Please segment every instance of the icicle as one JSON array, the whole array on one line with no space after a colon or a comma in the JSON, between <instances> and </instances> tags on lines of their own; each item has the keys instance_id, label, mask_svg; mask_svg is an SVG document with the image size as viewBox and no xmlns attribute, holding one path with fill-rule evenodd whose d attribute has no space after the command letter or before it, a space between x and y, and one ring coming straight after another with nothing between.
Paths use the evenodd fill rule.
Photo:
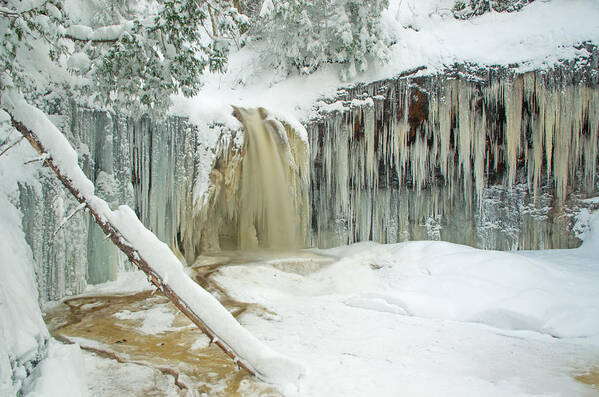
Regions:
<instances>
[{"instance_id":1,"label":"icicle","mask_svg":"<svg viewBox=\"0 0 599 397\"><path fill-rule=\"evenodd\" d=\"M508 188L514 185L516 178L517 165L521 144L522 118L523 82L522 77L516 77L513 82L508 83L504 92L504 99L506 118L505 128L506 142L506 148L507 158L506 158L508 173Z\"/></svg>"}]
</instances>

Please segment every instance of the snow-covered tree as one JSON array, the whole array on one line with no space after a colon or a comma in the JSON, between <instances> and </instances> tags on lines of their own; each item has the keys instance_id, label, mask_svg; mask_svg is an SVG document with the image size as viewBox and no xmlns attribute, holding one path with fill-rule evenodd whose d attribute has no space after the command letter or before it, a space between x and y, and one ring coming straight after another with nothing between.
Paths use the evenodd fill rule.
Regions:
<instances>
[{"instance_id":1,"label":"snow-covered tree","mask_svg":"<svg viewBox=\"0 0 599 397\"><path fill-rule=\"evenodd\" d=\"M383 40L380 23L381 12L389 5L387 0L362 1L358 0L266 0L263 4L259 19L260 34L267 42L268 55L286 74L298 69L300 73L311 73L324 63L343 63L342 77L347 79L359 71L366 70L371 60L387 60L389 50Z\"/></svg>"},{"instance_id":2,"label":"snow-covered tree","mask_svg":"<svg viewBox=\"0 0 599 397\"><path fill-rule=\"evenodd\" d=\"M158 0L140 12L131 9L126 2L107 0L112 6L111 10L97 16L89 25L83 25L71 17L62 0L46 0L30 2L15 0L0 0L0 33L3 39L0 48L0 75L3 87L17 87L28 92L36 87L35 70L46 68L39 54L46 51L50 60L77 75L76 86L102 105L139 112L147 110L162 111L168 107L170 95L176 93L192 95L200 88L199 76L205 69L220 70L225 66L230 45L238 40L240 29L244 29L248 18L238 13L231 0L217 0L210 2L198 0ZM49 81L56 83L55 76L47 76Z\"/></svg>"},{"instance_id":3,"label":"snow-covered tree","mask_svg":"<svg viewBox=\"0 0 599 397\"><path fill-rule=\"evenodd\" d=\"M520 9L535 0L466 0L468 1L460 0L454 4L454 17L461 19L466 19L476 15L481 15L489 11L502 12L508 12L519 11Z\"/></svg>"}]
</instances>

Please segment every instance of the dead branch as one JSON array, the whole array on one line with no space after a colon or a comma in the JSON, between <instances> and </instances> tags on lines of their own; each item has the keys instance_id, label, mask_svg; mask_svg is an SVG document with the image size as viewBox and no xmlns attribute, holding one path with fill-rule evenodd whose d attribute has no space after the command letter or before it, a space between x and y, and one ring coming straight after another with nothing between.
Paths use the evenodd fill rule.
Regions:
<instances>
[{"instance_id":1,"label":"dead branch","mask_svg":"<svg viewBox=\"0 0 599 397\"><path fill-rule=\"evenodd\" d=\"M64 227L73 216L81 210L86 207L86 203L82 203L76 208L65 218L63 220L59 226L54 232L51 237L51 241L47 244L50 246L54 244L55 238L59 231L63 229Z\"/></svg>"},{"instance_id":2,"label":"dead branch","mask_svg":"<svg viewBox=\"0 0 599 397\"><path fill-rule=\"evenodd\" d=\"M0 153L0 157L6 153L9 150L15 146L23 140L24 138L22 135L18 140L13 143L1 152Z\"/></svg>"}]
</instances>

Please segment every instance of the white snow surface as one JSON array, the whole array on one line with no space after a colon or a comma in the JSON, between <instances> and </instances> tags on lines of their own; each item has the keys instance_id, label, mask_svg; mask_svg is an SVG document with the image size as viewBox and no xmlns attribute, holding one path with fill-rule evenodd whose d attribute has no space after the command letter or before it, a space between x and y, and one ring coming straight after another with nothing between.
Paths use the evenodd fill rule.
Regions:
<instances>
[{"instance_id":1,"label":"white snow surface","mask_svg":"<svg viewBox=\"0 0 599 397\"><path fill-rule=\"evenodd\" d=\"M85 371L85 365L81 351L78 345L65 345L52 339L48 348L48 355L35 370L39 374L34 374L35 381L24 390L26 397L84 397L88 396L87 378Z\"/></svg>"},{"instance_id":2,"label":"white snow surface","mask_svg":"<svg viewBox=\"0 0 599 397\"><path fill-rule=\"evenodd\" d=\"M455 0L391 0L389 7L382 15L384 32L390 44L390 61L384 65L371 61L369 70L348 81L340 81L337 65L324 65L314 74L307 76L281 76L273 71L271 61L260 55L263 42L252 42L241 50L231 54L227 72L223 74L207 74L203 76L204 86L198 95L192 98L173 97L173 114L189 117L192 122L211 120L233 127L240 125L232 115L231 105L247 107L264 107L289 120L308 120L318 110L314 106L319 99L333 97L339 88L393 77L422 66L426 67L418 75L435 73L455 64L472 63L482 66L489 65L516 66L521 71L547 69L561 62L589 55L586 50L574 48L584 42L599 44L599 2L592 0L537 0L515 13L489 13L464 21L454 19L450 11Z\"/></svg>"},{"instance_id":3,"label":"white snow surface","mask_svg":"<svg viewBox=\"0 0 599 397\"><path fill-rule=\"evenodd\" d=\"M83 352L83 356L88 384L89 395L103 397L144 396L152 396L177 397L181 395L179 388L175 385L173 376L163 374L157 369L142 365L130 363L120 363L114 360L100 357L93 353Z\"/></svg>"},{"instance_id":4,"label":"white snow surface","mask_svg":"<svg viewBox=\"0 0 599 397\"><path fill-rule=\"evenodd\" d=\"M233 266L221 268L215 279L236 299L259 304L276 313L274 319L246 313L241 321L260 338L266 339L279 350L303 361L309 371L296 393L302 396L392 396L400 394L407 396L529 396L533 395L576 396L596 395L596 391L574 380L573 375L599 366L599 212L595 212L582 247L577 249L518 252L486 251L444 242L422 241L387 245L364 243L317 252L337 259L334 263L305 276L302 270L283 271L271 261L249 266Z\"/></svg>"},{"instance_id":5,"label":"white snow surface","mask_svg":"<svg viewBox=\"0 0 599 397\"><path fill-rule=\"evenodd\" d=\"M25 140L0 157L0 396L14 396L22 388L22 395L51 397L56 396L86 396L85 377L80 371L79 350L78 346L63 346L50 338L39 307L32 254L21 227L21 212L13 205L18 193L17 182L27 183L36 188L40 187L36 177L36 168L22 164L35 157L35 152ZM8 117L5 112L0 110L0 141L8 137L10 143L19 139L19 134L7 128L5 122ZM33 360L43 359L27 379L26 366ZM17 367L11 368L10 358L19 363ZM39 348L45 343L49 344L45 350Z\"/></svg>"}]
</instances>

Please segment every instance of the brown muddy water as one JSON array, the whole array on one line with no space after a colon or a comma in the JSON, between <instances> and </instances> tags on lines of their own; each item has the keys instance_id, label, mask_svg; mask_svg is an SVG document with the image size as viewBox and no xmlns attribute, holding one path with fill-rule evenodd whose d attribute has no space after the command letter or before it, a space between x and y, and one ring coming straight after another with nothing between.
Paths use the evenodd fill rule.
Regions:
<instances>
[{"instance_id":1,"label":"brown muddy water","mask_svg":"<svg viewBox=\"0 0 599 397\"><path fill-rule=\"evenodd\" d=\"M45 314L45 320L52 335L59 340L70 343L77 342L84 349L121 362L134 363L148 366L175 377L176 384L183 390L194 390L194 394L216 396L280 396L276 389L252 376L246 370L240 369L216 346L210 346L208 338L171 304L167 298L159 292L147 291L130 295L84 296L66 300ZM163 332L147 333L143 330L143 312L157 307L161 313L171 314L175 317L170 326L165 326ZM260 314L263 309L232 300L217 285L210 286L214 293L236 318L248 309ZM208 274L214 271L217 266L209 266L197 272L197 280L205 287L210 283Z\"/></svg>"},{"instance_id":2,"label":"brown muddy water","mask_svg":"<svg viewBox=\"0 0 599 397\"><path fill-rule=\"evenodd\" d=\"M210 346L208 338L177 310L160 291L146 291L134 294L85 296L70 298L46 311L44 318L53 337L67 343L79 343L82 348L104 357L127 363L142 364L173 376L176 384L182 391L183 395L234 396L281 396L280 392L272 386L250 375L246 370L240 369L216 346ZM234 300L212 279L212 275L222 266L244 263L268 263L285 270L304 274L314 271L331 262L329 258L306 254L296 254L291 259L282 254L278 255L260 253L220 254L212 256L201 256L193 265L195 279L201 286L209 291L237 318L249 311L255 315L271 317L272 313L259 306ZM171 323L150 330L146 329L144 321L148 312L157 313ZM194 392L185 394L185 390Z\"/></svg>"},{"instance_id":3,"label":"brown muddy water","mask_svg":"<svg viewBox=\"0 0 599 397\"><path fill-rule=\"evenodd\" d=\"M575 379L582 383L586 384L592 387L597 390L597 394L599 397L599 367L598 367L582 374L577 375L576 374Z\"/></svg>"}]
</instances>

